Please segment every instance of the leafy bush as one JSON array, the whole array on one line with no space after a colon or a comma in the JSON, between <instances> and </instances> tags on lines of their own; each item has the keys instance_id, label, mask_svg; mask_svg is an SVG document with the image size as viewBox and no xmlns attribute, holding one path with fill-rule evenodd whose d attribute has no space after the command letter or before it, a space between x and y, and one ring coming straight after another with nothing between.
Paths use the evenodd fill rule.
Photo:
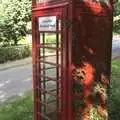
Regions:
<instances>
[{"instance_id":1,"label":"leafy bush","mask_svg":"<svg viewBox=\"0 0 120 120\"><path fill-rule=\"evenodd\" d=\"M114 22L113 27L113 32L117 34L120 34L120 0L115 0L116 2L114 4L114 19L113 24Z\"/></svg>"},{"instance_id":2,"label":"leafy bush","mask_svg":"<svg viewBox=\"0 0 120 120\"><path fill-rule=\"evenodd\" d=\"M17 45L18 41L20 41L22 37L26 36L27 32L28 34L30 30L28 30L27 25L31 20L31 7L32 3L31 0L4 0L6 1L2 0L2 1L0 0L0 19L1 17L0 22L0 42L7 43L9 43L10 45L11 42L15 44L13 45Z\"/></svg>"},{"instance_id":3,"label":"leafy bush","mask_svg":"<svg viewBox=\"0 0 120 120\"><path fill-rule=\"evenodd\" d=\"M20 45L22 46L17 46L5 47L1 47L0 50L0 63L5 63L3 62L11 61L24 58L27 57L29 57L31 54L31 49L29 45Z\"/></svg>"}]
</instances>

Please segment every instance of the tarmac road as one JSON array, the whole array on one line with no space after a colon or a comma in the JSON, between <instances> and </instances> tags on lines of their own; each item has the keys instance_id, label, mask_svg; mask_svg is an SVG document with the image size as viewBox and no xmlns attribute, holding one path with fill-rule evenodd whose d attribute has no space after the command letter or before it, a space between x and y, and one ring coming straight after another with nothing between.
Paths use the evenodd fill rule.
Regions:
<instances>
[{"instance_id":1,"label":"tarmac road","mask_svg":"<svg viewBox=\"0 0 120 120\"><path fill-rule=\"evenodd\" d=\"M3 102L9 98L17 95L21 95L26 91L32 88L32 68L31 64L29 64L24 66L8 69L9 70L0 71L0 103Z\"/></svg>"},{"instance_id":2,"label":"tarmac road","mask_svg":"<svg viewBox=\"0 0 120 120\"><path fill-rule=\"evenodd\" d=\"M116 58L120 57L120 40L114 40L112 46L112 59L116 59Z\"/></svg>"}]
</instances>

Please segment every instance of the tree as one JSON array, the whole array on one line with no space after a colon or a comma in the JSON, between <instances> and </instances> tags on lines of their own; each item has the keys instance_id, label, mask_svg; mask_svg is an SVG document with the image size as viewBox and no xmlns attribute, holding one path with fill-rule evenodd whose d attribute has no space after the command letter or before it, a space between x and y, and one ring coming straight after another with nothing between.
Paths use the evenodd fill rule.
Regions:
<instances>
[{"instance_id":1,"label":"tree","mask_svg":"<svg viewBox=\"0 0 120 120\"><path fill-rule=\"evenodd\" d=\"M0 19L1 17L0 24L0 41L3 41L5 43L14 43L14 45L17 45L18 42L21 38L22 37L26 35L27 33L27 29L26 27L28 22L31 21L31 0L9 0L5 1L1 0L0 2L2 3L1 6L0 13L3 13L1 14L0 15Z\"/></svg>"},{"instance_id":2,"label":"tree","mask_svg":"<svg viewBox=\"0 0 120 120\"><path fill-rule=\"evenodd\" d=\"M114 18L113 31L116 33L120 34L120 0L117 0L114 4Z\"/></svg>"}]
</instances>

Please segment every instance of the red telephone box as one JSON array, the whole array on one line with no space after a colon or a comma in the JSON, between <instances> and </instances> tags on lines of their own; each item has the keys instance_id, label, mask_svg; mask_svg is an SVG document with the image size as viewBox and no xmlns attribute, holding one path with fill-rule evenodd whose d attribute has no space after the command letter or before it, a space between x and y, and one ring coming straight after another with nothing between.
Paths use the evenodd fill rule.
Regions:
<instances>
[{"instance_id":1,"label":"red telephone box","mask_svg":"<svg viewBox=\"0 0 120 120\"><path fill-rule=\"evenodd\" d=\"M108 119L108 115L106 107L107 95L107 91L110 82L111 60L112 36L112 0L48 0L33 0L32 15L32 20L33 52L32 51L33 59L33 77L34 99L34 119L37 120L92 120L91 115L94 114L98 114L98 117L104 120Z\"/></svg>"}]
</instances>

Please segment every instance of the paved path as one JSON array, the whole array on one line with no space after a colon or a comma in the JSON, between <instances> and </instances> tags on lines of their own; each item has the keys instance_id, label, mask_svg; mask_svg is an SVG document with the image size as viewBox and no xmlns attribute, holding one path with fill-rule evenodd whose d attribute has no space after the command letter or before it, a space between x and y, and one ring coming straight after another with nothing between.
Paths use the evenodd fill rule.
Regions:
<instances>
[{"instance_id":1,"label":"paved path","mask_svg":"<svg viewBox=\"0 0 120 120\"><path fill-rule=\"evenodd\" d=\"M27 63L31 63L31 58L27 58L29 59L25 59L23 63L23 60L18 61L0 65L0 103L6 100L11 97L18 95L21 95L26 91L32 88L32 65ZM112 47L113 53L113 57L111 58L115 58L119 56L120 56L120 41L116 40L113 43L113 49ZM51 73L54 73L52 72L49 73L52 75ZM18 62L18 66L17 64ZM20 66L21 65L23 66ZM14 68L11 68L12 67Z\"/></svg>"}]
</instances>

